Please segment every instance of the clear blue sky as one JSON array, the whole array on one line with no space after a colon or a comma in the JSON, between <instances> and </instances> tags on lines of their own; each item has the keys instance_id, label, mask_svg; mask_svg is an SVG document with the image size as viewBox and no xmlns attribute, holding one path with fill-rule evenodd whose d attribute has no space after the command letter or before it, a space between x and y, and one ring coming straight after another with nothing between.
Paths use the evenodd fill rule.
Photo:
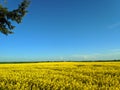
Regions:
<instances>
[{"instance_id":1,"label":"clear blue sky","mask_svg":"<svg viewBox=\"0 0 120 90\"><path fill-rule=\"evenodd\" d=\"M14 30L14 34L7 36L0 34L0 60L18 60L16 59L22 60L26 59L31 60L38 60L54 58L61 59L59 60L66 59L76 59L80 60L91 59L116 59L120 58L120 0L32 0L29 8L28 9L29 13L25 16L22 23L18 25L16 24L15 23L16 27ZM13 0L15 1L8 0L8 4L5 6L8 6L11 10L17 7L17 5L22 0Z\"/></svg>"}]
</instances>

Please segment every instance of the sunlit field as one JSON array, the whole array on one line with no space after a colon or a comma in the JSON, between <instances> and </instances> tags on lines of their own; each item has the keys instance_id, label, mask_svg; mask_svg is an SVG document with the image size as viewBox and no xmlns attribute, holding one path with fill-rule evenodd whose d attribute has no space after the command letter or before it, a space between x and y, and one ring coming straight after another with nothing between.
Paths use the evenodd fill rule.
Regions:
<instances>
[{"instance_id":1,"label":"sunlit field","mask_svg":"<svg viewBox=\"0 0 120 90\"><path fill-rule=\"evenodd\" d=\"M32 63L6 64L0 64L0 90L120 90L120 62L47 62L45 63Z\"/></svg>"}]
</instances>

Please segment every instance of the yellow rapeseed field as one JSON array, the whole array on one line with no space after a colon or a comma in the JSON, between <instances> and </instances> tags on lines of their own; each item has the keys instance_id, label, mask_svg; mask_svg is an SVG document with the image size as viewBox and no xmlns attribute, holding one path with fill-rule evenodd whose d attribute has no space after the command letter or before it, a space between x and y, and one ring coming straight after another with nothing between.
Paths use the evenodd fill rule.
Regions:
<instances>
[{"instance_id":1,"label":"yellow rapeseed field","mask_svg":"<svg viewBox=\"0 0 120 90\"><path fill-rule=\"evenodd\" d=\"M0 90L120 90L120 62L47 62L45 63L31 63L13 64L0 64Z\"/></svg>"}]
</instances>

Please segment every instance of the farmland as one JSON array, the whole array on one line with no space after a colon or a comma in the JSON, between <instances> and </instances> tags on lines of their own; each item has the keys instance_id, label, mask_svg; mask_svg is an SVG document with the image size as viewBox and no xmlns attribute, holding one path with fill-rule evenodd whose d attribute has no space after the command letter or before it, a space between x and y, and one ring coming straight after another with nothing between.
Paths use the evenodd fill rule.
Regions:
<instances>
[{"instance_id":1,"label":"farmland","mask_svg":"<svg viewBox=\"0 0 120 90\"><path fill-rule=\"evenodd\" d=\"M45 62L43 63L26 63L8 64L0 64L0 90L120 90L120 62Z\"/></svg>"}]
</instances>

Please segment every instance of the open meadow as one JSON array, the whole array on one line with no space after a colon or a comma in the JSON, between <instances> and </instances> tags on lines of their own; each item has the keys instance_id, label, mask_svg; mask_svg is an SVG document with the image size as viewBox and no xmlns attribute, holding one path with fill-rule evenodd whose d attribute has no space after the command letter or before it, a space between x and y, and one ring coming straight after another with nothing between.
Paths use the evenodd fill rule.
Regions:
<instances>
[{"instance_id":1,"label":"open meadow","mask_svg":"<svg viewBox=\"0 0 120 90\"><path fill-rule=\"evenodd\" d=\"M45 62L43 63L26 63L8 64L0 64L0 90L120 90L120 62Z\"/></svg>"}]
</instances>

